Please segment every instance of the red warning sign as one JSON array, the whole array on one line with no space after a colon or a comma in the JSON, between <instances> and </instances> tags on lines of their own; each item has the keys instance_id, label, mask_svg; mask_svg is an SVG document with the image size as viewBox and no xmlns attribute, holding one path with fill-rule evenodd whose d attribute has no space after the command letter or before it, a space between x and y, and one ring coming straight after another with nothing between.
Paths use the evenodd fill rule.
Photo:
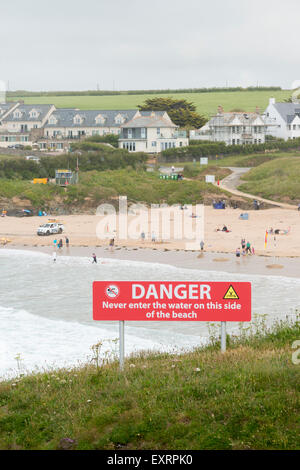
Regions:
<instances>
[{"instance_id":1,"label":"red warning sign","mask_svg":"<svg viewBox=\"0 0 300 470\"><path fill-rule=\"evenodd\" d=\"M121 320L132 321L251 321L251 282L232 282L168 281L94 281L93 286L93 320L117 321Z\"/></svg>"}]
</instances>

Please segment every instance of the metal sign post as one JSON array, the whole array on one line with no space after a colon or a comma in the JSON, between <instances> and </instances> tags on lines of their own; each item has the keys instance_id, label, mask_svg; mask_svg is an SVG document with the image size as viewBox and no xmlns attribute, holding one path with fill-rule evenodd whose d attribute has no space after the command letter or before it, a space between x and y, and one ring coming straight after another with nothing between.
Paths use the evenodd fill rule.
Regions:
<instances>
[{"instance_id":1,"label":"metal sign post","mask_svg":"<svg viewBox=\"0 0 300 470\"><path fill-rule=\"evenodd\" d=\"M221 323L221 352L225 352L226 350L226 323L227 322L223 321Z\"/></svg>"},{"instance_id":2,"label":"metal sign post","mask_svg":"<svg viewBox=\"0 0 300 470\"><path fill-rule=\"evenodd\" d=\"M120 321L119 322L119 365L120 371L123 371L124 369L124 322L125 324L124 320Z\"/></svg>"}]
</instances>

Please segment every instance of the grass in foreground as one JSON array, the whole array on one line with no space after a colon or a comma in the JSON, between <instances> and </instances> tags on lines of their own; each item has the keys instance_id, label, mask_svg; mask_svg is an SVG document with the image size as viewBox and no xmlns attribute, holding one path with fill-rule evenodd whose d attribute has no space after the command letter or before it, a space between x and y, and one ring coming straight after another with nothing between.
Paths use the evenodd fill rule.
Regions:
<instances>
[{"instance_id":1,"label":"grass in foreground","mask_svg":"<svg viewBox=\"0 0 300 470\"><path fill-rule=\"evenodd\" d=\"M226 354L220 353L218 344L190 353L180 355L146 354L127 359L124 373L120 374L117 363L107 364L101 367L87 366L77 370L68 371L64 370L37 374L15 380L0 383L0 449L59 449L61 439L69 438L74 441L72 447L76 449L298 449L300 444L297 426L299 407L299 366L292 363L292 343L300 337L300 327L298 323L293 326L287 324L279 326L265 336L257 333L249 339L244 338L231 343Z\"/></svg>"}]
</instances>

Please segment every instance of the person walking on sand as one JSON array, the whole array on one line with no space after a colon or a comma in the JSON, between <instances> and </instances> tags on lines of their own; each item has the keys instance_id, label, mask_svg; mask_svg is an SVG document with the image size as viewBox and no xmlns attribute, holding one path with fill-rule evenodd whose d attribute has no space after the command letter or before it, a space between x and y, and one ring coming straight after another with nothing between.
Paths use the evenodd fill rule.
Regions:
<instances>
[{"instance_id":1,"label":"person walking on sand","mask_svg":"<svg viewBox=\"0 0 300 470\"><path fill-rule=\"evenodd\" d=\"M246 245L246 243L244 238L242 238L241 241L241 246L242 250L245 249Z\"/></svg>"},{"instance_id":2,"label":"person walking on sand","mask_svg":"<svg viewBox=\"0 0 300 470\"><path fill-rule=\"evenodd\" d=\"M67 237L65 237L66 246L68 249L69 245L69 238Z\"/></svg>"},{"instance_id":3,"label":"person walking on sand","mask_svg":"<svg viewBox=\"0 0 300 470\"><path fill-rule=\"evenodd\" d=\"M54 247L54 249L56 249L57 243L57 239L54 239L53 243Z\"/></svg>"},{"instance_id":4,"label":"person walking on sand","mask_svg":"<svg viewBox=\"0 0 300 470\"><path fill-rule=\"evenodd\" d=\"M143 231L142 230L141 237L142 242L146 241L145 240L145 232Z\"/></svg>"},{"instance_id":5,"label":"person walking on sand","mask_svg":"<svg viewBox=\"0 0 300 470\"><path fill-rule=\"evenodd\" d=\"M60 249L63 247L63 241L61 238L58 245L59 250Z\"/></svg>"},{"instance_id":6,"label":"person walking on sand","mask_svg":"<svg viewBox=\"0 0 300 470\"><path fill-rule=\"evenodd\" d=\"M200 245L201 252L203 252L204 248L204 242L205 241L201 240Z\"/></svg>"},{"instance_id":7,"label":"person walking on sand","mask_svg":"<svg viewBox=\"0 0 300 470\"><path fill-rule=\"evenodd\" d=\"M246 248L246 254L248 254L248 252L251 256L251 245L249 241L247 241Z\"/></svg>"},{"instance_id":8,"label":"person walking on sand","mask_svg":"<svg viewBox=\"0 0 300 470\"><path fill-rule=\"evenodd\" d=\"M109 245L110 251L113 251L114 247L114 238L112 238L111 240L110 238Z\"/></svg>"},{"instance_id":9,"label":"person walking on sand","mask_svg":"<svg viewBox=\"0 0 300 470\"><path fill-rule=\"evenodd\" d=\"M238 257L238 259L241 255L240 249L239 246L236 250L236 257Z\"/></svg>"},{"instance_id":10,"label":"person walking on sand","mask_svg":"<svg viewBox=\"0 0 300 470\"><path fill-rule=\"evenodd\" d=\"M251 251L253 256L254 254L255 256L255 250L253 246L252 247Z\"/></svg>"},{"instance_id":11,"label":"person walking on sand","mask_svg":"<svg viewBox=\"0 0 300 470\"><path fill-rule=\"evenodd\" d=\"M155 232L152 232L151 239L151 241L155 243L156 241L156 237Z\"/></svg>"},{"instance_id":12,"label":"person walking on sand","mask_svg":"<svg viewBox=\"0 0 300 470\"><path fill-rule=\"evenodd\" d=\"M95 253L92 254L92 260L93 258L92 264L96 263L97 265L97 258Z\"/></svg>"}]
</instances>

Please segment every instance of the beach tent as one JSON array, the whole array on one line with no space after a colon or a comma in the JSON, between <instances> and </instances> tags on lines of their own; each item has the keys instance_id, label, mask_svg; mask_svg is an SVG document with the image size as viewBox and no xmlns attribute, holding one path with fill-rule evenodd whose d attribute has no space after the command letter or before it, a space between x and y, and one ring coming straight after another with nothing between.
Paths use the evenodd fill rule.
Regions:
<instances>
[{"instance_id":1,"label":"beach tent","mask_svg":"<svg viewBox=\"0 0 300 470\"><path fill-rule=\"evenodd\" d=\"M240 213L239 219L244 220L248 220L249 218L249 214L247 213L242 213L241 215Z\"/></svg>"},{"instance_id":2,"label":"beach tent","mask_svg":"<svg viewBox=\"0 0 300 470\"><path fill-rule=\"evenodd\" d=\"M217 202L219 203L214 203L213 206L214 209L225 209L225 204L222 202Z\"/></svg>"}]
</instances>

